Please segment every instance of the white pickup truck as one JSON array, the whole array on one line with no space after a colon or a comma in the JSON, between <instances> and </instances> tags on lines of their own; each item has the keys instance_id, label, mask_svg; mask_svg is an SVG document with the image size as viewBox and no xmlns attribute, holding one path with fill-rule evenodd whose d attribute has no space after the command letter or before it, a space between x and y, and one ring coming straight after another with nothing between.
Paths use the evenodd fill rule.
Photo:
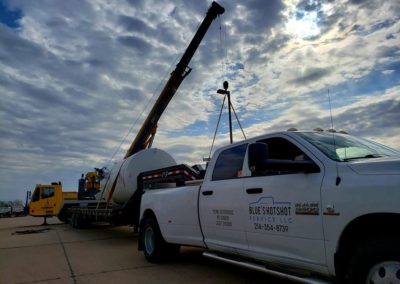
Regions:
<instances>
[{"instance_id":1,"label":"white pickup truck","mask_svg":"<svg viewBox=\"0 0 400 284\"><path fill-rule=\"evenodd\" d=\"M140 247L148 261L157 262L178 251L180 245L206 248L206 256L268 272L304 283L318 283L335 280L340 283L400 283L400 153L382 145L346 134L316 131L312 132L287 131L270 134L239 142L217 150L209 163L203 180L171 188L145 189L142 197L140 217Z\"/></svg>"}]
</instances>

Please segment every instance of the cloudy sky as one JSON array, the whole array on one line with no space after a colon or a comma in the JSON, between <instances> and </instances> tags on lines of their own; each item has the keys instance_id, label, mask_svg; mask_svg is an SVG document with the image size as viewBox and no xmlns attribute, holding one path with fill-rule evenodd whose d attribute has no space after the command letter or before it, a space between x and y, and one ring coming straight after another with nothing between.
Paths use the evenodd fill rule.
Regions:
<instances>
[{"instance_id":1,"label":"cloudy sky","mask_svg":"<svg viewBox=\"0 0 400 284\"><path fill-rule=\"evenodd\" d=\"M27 190L33 190L36 184L62 180L66 190L76 190L81 173L112 164L122 158L150 108L193 35L211 3L207 0L148 1L140 0L113 1L103 0L36 1L20 0L0 1L0 200L23 199ZM233 103L247 137L292 127L308 131L316 127L330 128L329 91L335 128L400 149L400 2L396 0L302 0L244 1L220 0L227 12L214 22L190 64L193 70L182 84L160 121L154 146L170 152L178 162L199 163L208 155L223 97L215 93L224 80L229 80ZM229 143L226 109L225 109L215 147ZM234 141L244 139L235 123Z\"/></svg>"}]
</instances>

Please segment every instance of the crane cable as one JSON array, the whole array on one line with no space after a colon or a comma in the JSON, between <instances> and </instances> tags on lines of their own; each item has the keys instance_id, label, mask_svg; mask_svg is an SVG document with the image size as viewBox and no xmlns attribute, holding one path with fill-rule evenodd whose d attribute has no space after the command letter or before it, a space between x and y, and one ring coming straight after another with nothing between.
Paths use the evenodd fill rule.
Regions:
<instances>
[{"instance_id":1,"label":"crane cable","mask_svg":"<svg viewBox=\"0 0 400 284\"><path fill-rule=\"evenodd\" d=\"M240 128L245 139L247 139L246 135L245 134L239 119L234 108L233 104L231 102L231 106L237 121Z\"/></svg>"},{"instance_id":2,"label":"crane cable","mask_svg":"<svg viewBox=\"0 0 400 284\"><path fill-rule=\"evenodd\" d=\"M221 59L221 64L220 62L221 68L221 78L226 79L227 75L227 56L228 51L227 50L227 45L222 43L225 42L225 44L227 40L226 37L226 29L223 24L223 21L220 19L224 16L218 15L219 29L219 43ZM224 39L223 37L224 35Z\"/></svg>"},{"instance_id":3,"label":"crane cable","mask_svg":"<svg viewBox=\"0 0 400 284\"><path fill-rule=\"evenodd\" d=\"M218 18L220 26L219 28L220 34L219 39L220 37L220 43L221 53L223 53L223 55L221 61L221 66L223 70L222 71L224 77L226 78L226 77L228 66L227 58L228 58L227 30L225 26L223 21L220 19L224 16L222 15L218 15ZM231 102L232 109L242 133L245 139L247 139L239 119L237 114L232 103ZM223 44L222 35L224 39L225 44Z\"/></svg>"},{"instance_id":4,"label":"crane cable","mask_svg":"<svg viewBox=\"0 0 400 284\"><path fill-rule=\"evenodd\" d=\"M209 160L211 157L211 155L213 148L215 140L219 125L221 117L225 102L226 96L225 94L221 107L218 120L217 125L215 130L213 139L211 147L208 158Z\"/></svg>"},{"instance_id":5,"label":"crane cable","mask_svg":"<svg viewBox=\"0 0 400 284\"><path fill-rule=\"evenodd\" d=\"M152 97L149 98L144 108L143 108L141 113L139 114L127 133L120 143L116 150L114 152L107 165L110 165L118 152L119 152L122 146L125 142L127 139L127 138L131 133L133 129L137 124L138 120L142 117L143 113L145 112L149 105L152 100L153 102L155 95L156 97L156 92L160 87L161 84L165 79L168 73L169 72L167 72L154 91Z\"/></svg>"},{"instance_id":6,"label":"crane cable","mask_svg":"<svg viewBox=\"0 0 400 284\"><path fill-rule=\"evenodd\" d=\"M222 29L223 23L221 20L222 16L218 15L219 25L219 33L221 60L221 77L226 78L227 76L227 65L228 65L226 60L228 51L227 50L227 45L223 44L223 40L222 38L224 33L224 40L226 44L226 29L227 28ZM214 134L210 151L208 156L208 160L210 160L212 151L215 143L216 136L219 126L220 121L226 98L227 95L225 95L222 103L218 119L216 128ZM232 103L231 102L231 106L236 119L243 135L245 139L247 139L242 126L239 119L234 107Z\"/></svg>"},{"instance_id":7,"label":"crane cable","mask_svg":"<svg viewBox=\"0 0 400 284\"><path fill-rule=\"evenodd\" d=\"M119 145L106 165L110 165L118 152L121 150L122 146L126 141L128 136L130 135L133 130L133 129L137 124L139 120L147 109L152 101L154 101L155 97L159 92L156 92L160 89L161 85L166 79L169 74L171 74L173 67L179 59L180 55L182 54L178 53L175 59L171 64L169 68L166 72L153 92L152 96L149 98L146 104L142 110L142 111L137 117L127 133L120 143ZM186 47L191 39L191 37L188 37L185 43ZM199 21L195 30L196 31L199 27L201 23L201 21Z\"/></svg>"},{"instance_id":8,"label":"crane cable","mask_svg":"<svg viewBox=\"0 0 400 284\"><path fill-rule=\"evenodd\" d=\"M226 57L227 59L227 49L223 42L222 35L222 31L223 21L221 20L222 16L218 14L219 32L219 44L221 59L220 65L221 67L220 71L221 73L220 77L225 79L226 78L227 70ZM207 159L204 159L209 161L211 158L211 156L215 141L220 121L222 115L222 111L223 111L226 98L225 94L221 107L217 123L212 142L209 154ZM226 34L225 32L225 43L226 41ZM225 46L225 50L224 51L224 46ZM224 31L226 32L226 28Z\"/></svg>"}]
</instances>

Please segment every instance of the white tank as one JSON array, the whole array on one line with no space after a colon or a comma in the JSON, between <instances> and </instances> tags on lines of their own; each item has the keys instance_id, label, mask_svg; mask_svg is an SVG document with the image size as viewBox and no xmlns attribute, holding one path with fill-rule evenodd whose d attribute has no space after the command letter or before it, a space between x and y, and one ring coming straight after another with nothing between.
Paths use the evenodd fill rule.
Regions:
<instances>
[{"instance_id":1,"label":"white tank","mask_svg":"<svg viewBox=\"0 0 400 284\"><path fill-rule=\"evenodd\" d=\"M110 178L107 183L104 193L102 195L102 199L108 200L111 190L117 176L118 176L115 189L112 198L113 202L121 205L128 201L137 188L137 176L142 172L176 165L176 162L172 156L163 150L152 148L143 150L120 162L114 165L110 173Z\"/></svg>"}]
</instances>

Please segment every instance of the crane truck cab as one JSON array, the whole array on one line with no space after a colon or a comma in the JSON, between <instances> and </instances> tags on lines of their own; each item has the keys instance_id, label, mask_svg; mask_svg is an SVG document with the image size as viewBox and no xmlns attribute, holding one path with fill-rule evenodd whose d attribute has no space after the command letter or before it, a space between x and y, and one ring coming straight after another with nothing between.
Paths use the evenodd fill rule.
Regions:
<instances>
[{"instance_id":1,"label":"crane truck cab","mask_svg":"<svg viewBox=\"0 0 400 284\"><path fill-rule=\"evenodd\" d=\"M68 209L73 206L77 206L83 202L85 204L97 202L94 196L99 190L103 172L103 169L97 169L96 167L95 172L88 172L85 177L79 180L79 188L78 192L72 191L63 191L61 182L53 182L50 184L37 184L33 193L29 206L29 215L36 217L51 217L56 216L63 222L67 223L70 217Z\"/></svg>"},{"instance_id":2,"label":"crane truck cab","mask_svg":"<svg viewBox=\"0 0 400 284\"><path fill-rule=\"evenodd\" d=\"M37 184L33 193L29 206L29 215L36 217L50 217L58 215L63 205L64 201L69 200L78 200L78 192L63 192L61 182L54 182L50 184Z\"/></svg>"}]
</instances>

